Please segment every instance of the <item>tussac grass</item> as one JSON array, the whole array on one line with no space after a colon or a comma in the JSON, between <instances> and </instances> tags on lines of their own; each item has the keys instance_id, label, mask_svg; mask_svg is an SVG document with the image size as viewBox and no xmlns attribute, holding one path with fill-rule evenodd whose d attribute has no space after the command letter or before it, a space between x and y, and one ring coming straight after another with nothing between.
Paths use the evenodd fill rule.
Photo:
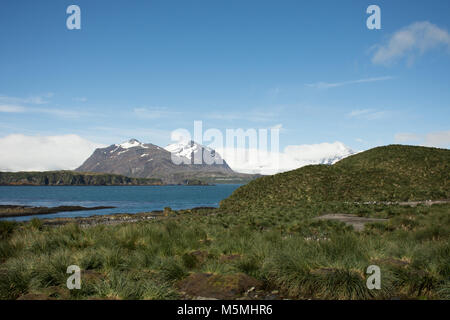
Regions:
<instances>
[{"instance_id":1,"label":"tussac grass","mask_svg":"<svg viewBox=\"0 0 450 320\"><path fill-rule=\"evenodd\" d=\"M26 293L44 293L55 288L65 288L67 266L74 264L94 273L94 277L82 277L82 289L67 291L66 295L52 294L57 298L85 299L90 298L117 299L173 299L179 297L175 283L193 272L209 272L221 274L245 273L262 281L267 290L279 290L286 297L297 299L309 298L330 299L364 299L400 297L407 298L449 299L450 259L450 230L449 205L418 206L414 208L397 206L329 204L329 210L340 208L362 215L390 218L388 222L368 224L363 232L357 233L350 227L338 222L312 220L324 207L298 209L275 214L280 218L275 220L270 212L244 216L217 211L211 216L207 210L196 212L179 212L173 217L166 220L109 226L82 228L75 224L58 227L47 227L31 223L18 225L1 240L0 295L1 299L15 299ZM368 290L366 286L366 267L372 264L380 265L382 272L382 290ZM190 254L196 251L208 252L204 261L199 261ZM220 257L232 254L241 255L240 259L224 261Z\"/></svg>"},{"instance_id":2,"label":"tussac grass","mask_svg":"<svg viewBox=\"0 0 450 320\"><path fill-rule=\"evenodd\" d=\"M439 199L450 199L450 150L446 149L396 145L391 145L372 149L346 158L331 166L327 165L310 165L291 171L257 179L234 191L232 195L221 202L221 208L229 212L238 211L242 213L267 209L276 210L320 202L341 201L401 201Z\"/></svg>"},{"instance_id":3,"label":"tussac grass","mask_svg":"<svg viewBox=\"0 0 450 320\"><path fill-rule=\"evenodd\" d=\"M345 159L332 166L309 166L289 172L258 179L238 189L222 203L220 209L207 209L172 211L167 218L127 224L83 228L74 224L57 227L44 226L38 218L24 224L0 221L0 299L15 299L27 293L62 299L172 299L181 297L176 283L192 273L205 272L220 274L244 273L263 282L265 291L278 290L283 297L295 299L387 299L391 298L434 299L450 299L450 204L420 205L413 207L390 204L364 204L363 201L396 201L437 199L449 199L450 150L401 146L389 146L370 150ZM364 217L385 218L389 221L367 224L362 232L356 232L352 227L336 221L317 221L314 217L329 213L346 213ZM81 290L64 290L67 278L66 267L72 264L79 265L84 272ZM381 290L367 290L365 269L372 263L381 267ZM238 259L225 259L231 255Z\"/></svg>"}]
</instances>

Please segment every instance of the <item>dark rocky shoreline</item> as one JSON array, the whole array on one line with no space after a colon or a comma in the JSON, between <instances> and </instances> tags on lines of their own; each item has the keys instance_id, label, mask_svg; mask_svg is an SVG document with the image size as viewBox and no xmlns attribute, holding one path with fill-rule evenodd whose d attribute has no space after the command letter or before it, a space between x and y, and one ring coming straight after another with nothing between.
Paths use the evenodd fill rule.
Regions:
<instances>
[{"instance_id":1,"label":"dark rocky shoreline","mask_svg":"<svg viewBox=\"0 0 450 320\"><path fill-rule=\"evenodd\" d=\"M68 206L46 207L38 207L15 205L0 205L0 218L11 217L30 216L34 215L51 214L62 212L81 211L87 211L116 208L115 207L109 206L86 207L80 206Z\"/></svg>"},{"instance_id":2,"label":"dark rocky shoreline","mask_svg":"<svg viewBox=\"0 0 450 320\"><path fill-rule=\"evenodd\" d=\"M213 207L196 207L191 209L177 210L173 210L169 207L167 207L162 210L156 210L148 212L130 213L122 213L99 215L94 215L87 217L75 217L61 218L63 217L56 218L42 219L43 224L49 226L59 226L71 223L77 224L83 227L87 227L99 225L112 225L126 223L133 223L137 222L173 218L179 215L196 213L208 215L216 213L217 208Z\"/></svg>"},{"instance_id":3,"label":"dark rocky shoreline","mask_svg":"<svg viewBox=\"0 0 450 320\"><path fill-rule=\"evenodd\" d=\"M52 226L59 226L72 223L78 224L83 227L102 225L111 225L125 223L129 223L159 219L165 219L175 217L180 214L192 213L213 214L218 209L214 207L197 207L190 209L172 210L169 206L162 210L156 210L147 212L129 213L118 213L93 215L86 217L64 217L46 218L40 219L43 225ZM56 213L59 212L82 211L89 211L114 208L105 206L93 207L69 206L63 206L47 208L48 207L36 207L12 205L0 205L0 218L27 216Z\"/></svg>"}]
</instances>

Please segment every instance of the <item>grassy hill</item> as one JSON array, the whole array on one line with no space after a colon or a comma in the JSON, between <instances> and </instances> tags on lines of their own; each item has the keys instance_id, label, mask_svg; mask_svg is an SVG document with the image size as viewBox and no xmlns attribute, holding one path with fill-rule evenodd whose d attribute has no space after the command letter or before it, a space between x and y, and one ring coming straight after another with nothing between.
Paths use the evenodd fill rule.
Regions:
<instances>
[{"instance_id":1,"label":"grassy hill","mask_svg":"<svg viewBox=\"0 0 450 320\"><path fill-rule=\"evenodd\" d=\"M0 172L0 185L158 185L162 184L161 179L131 178L122 175L101 173L86 173L62 170L60 171L28 172Z\"/></svg>"},{"instance_id":2,"label":"grassy hill","mask_svg":"<svg viewBox=\"0 0 450 320\"><path fill-rule=\"evenodd\" d=\"M221 209L228 211L246 211L255 209L293 207L310 203L341 201L398 201L440 199L450 199L450 150L415 146L391 145L376 148L348 157L331 166L325 165L316 165L306 166L299 169L255 180L238 189L228 198L221 202Z\"/></svg>"}]
</instances>

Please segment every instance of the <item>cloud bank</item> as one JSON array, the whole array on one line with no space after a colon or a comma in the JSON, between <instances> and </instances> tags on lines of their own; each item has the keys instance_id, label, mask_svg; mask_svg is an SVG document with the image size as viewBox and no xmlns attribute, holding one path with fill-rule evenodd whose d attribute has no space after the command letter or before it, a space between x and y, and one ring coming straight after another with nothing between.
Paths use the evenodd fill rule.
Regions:
<instances>
[{"instance_id":1,"label":"cloud bank","mask_svg":"<svg viewBox=\"0 0 450 320\"><path fill-rule=\"evenodd\" d=\"M45 104L49 103L49 99L53 97L54 93L45 93L47 94L38 95L24 98L18 97L13 97L4 95L0 95L0 102L6 103L21 104L36 104L38 105Z\"/></svg>"},{"instance_id":2,"label":"cloud bank","mask_svg":"<svg viewBox=\"0 0 450 320\"><path fill-rule=\"evenodd\" d=\"M69 110L62 109L48 108L24 107L24 106L4 104L0 104L0 113L13 113L46 114L60 117L71 118L79 118L77 117L92 115L87 112L81 112Z\"/></svg>"},{"instance_id":3,"label":"cloud bank","mask_svg":"<svg viewBox=\"0 0 450 320\"><path fill-rule=\"evenodd\" d=\"M179 116L182 113L174 111L170 111L166 108L154 107L151 108L134 108L133 111L134 115L138 116L140 118L150 119L167 118Z\"/></svg>"},{"instance_id":4,"label":"cloud bank","mask_svg":"<svg viewBox=\"0 0 450 320\"><path fill-rule=\"evenodd\" d=\"M28 136L21 134L12 134L0 139L0 171L42 171L51 170L74 169L82 164L83 161L89 157L96 148L103 147L103 145L92 142L73 134L56 136Z\"/></svg>"},{"instance_id":5,"label":"cloud bank","mask_svg":"<svg viewBox=\"0 0 450 320\"><path fill-rule=\"evenodd\" d=\"M450 53L450 36L447 31L427 21L416 22L394 33L385 44L374 46L375 51L372 57L372 62L375 64L388 65L403 58L407 58L409 65L413 62L415 57L422 55L427 52L441 47L446 48Z\"/></svg>"},{"instance_id":6,"label":"cloud bank","mask_svg":"<svg viewBox=\"0 0 450 320\"><path fill-rule=\"evenodd\" d=\"M450 148L450 131L442 131L440 132L434 132L422 135L413 133L400 133L396 134L394 138L397 143L412 143L419 144L425 146L431 147L446 148Z\"/></svg>"},{"instance_id":7,"label":"cloud bank","mask_svg":"<svg viewBox=\"0 0 450 320\"><path fill-rule=\"evenodd\" d=\"M382 77L376 77L360 79L347 81L337 82L334 83L322 82L307 84L308 88L309 87L320 89L325 89L344 86L349 85L363 83L382 81L390 80L394 78L391 76L384 76Z\"/></svg>"},{"instance_id":8,"label":"cloud bank","mask_svg":"<svg viewBox=\"0 0 450 320\"><path fill-rule=\"evenodd\" d=\"M6 105L2 104L1 106L0 104L0 112L7 113L22 113L26 111L26 108L22 107L23 106L11 105Z\"/></svg>"},{"instance_id":9,"label":"cloud bank","mask_svg":"<svg viewBox=\"0 0 450 320\"><path fill-rule=\"evenodd\" d=\"M386 116L387 115L387 111L383 111L371 109L356 109L358 110L353 110L349 113L347 115L348 117L353 118L369 120L377 120L382 118Z\"/></svg>"},{"instance_id":10,"label":"cloud bank","mask_svg":"<svg viewBox=\"0 0 450 320\"><path fill-rule=\"evenodd\" d=\"M225 160L234 171L245 173L274 174L299 168L307 165L316 164L331 164L354 153L351 149L340 142L328 143L296 145L286 146L282 152L277 152L265 151L254 149L239 149L235 148L219 149L216 150Z\"/></svg>"}]
</instances>

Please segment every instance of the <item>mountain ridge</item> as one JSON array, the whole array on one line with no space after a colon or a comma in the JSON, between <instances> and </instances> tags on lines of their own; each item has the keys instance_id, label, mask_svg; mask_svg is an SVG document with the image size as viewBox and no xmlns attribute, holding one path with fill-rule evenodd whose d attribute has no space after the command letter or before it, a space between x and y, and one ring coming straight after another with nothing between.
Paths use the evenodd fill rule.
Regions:
<instances>
[{"instance_id":1,"label":"mountain ridge","mask_svg":"<svg viewBox=\"0 0 450 320\"><path fill-rule=\"evenodd\" d=\"M189 180L200 180L209 183L213 183L218 181L222 183L238 182L242 183L251 180L260 175L251 175L234 172L223 159L222 163L203 164L194 164L193 159L180 154L172 153L166 149L150 143L143 143L135 139L131 139L120 144L113 144L104 148L97 148L89 158L85 160L81 166L74 170L78 172L100 172L118 174L135 178L153 178L160 179L167 184L189 184ZM215 151L202 145L196 144L196 149L191 152L206 151L215 155Z\"/></svg>"}]
</instances>

